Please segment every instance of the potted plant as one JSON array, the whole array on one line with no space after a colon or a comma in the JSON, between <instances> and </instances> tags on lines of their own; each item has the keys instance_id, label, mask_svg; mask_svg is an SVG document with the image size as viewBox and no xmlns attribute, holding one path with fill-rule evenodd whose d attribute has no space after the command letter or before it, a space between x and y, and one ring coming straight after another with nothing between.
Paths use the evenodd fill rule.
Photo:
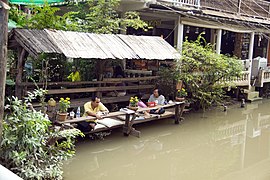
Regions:
<instances>
[{"instance_id":1,"label":"potted plant","mask_svg":"<svg viewBox=\"0 0 270 180\"><path fill-rule=\"evenodd\" d=\"M176 96L176 101L184 101L186 96L187 96L187 93L185 89L183 88L182 88L178 90Z\"/></svg>"},{"instance_id":2,"label":"potted plant","mask_svg":"<svg viewBox=\"0 0 270 180\"><path fill-rule=\"evenodd\" d=\"M67 115L68 115L67 111L70 106L70 98L67 97L66 99L62 98L61 97L59 101L59 105L58 120L61 121L65 121L67 119Z\"/></svg>"},{"instance_id":3,"label":"potted plant","mask_svg":"<svg viewBox=\"0 0 270 180\"><path fill-rule=\"evenodd\" d=\"M139 100L138 97L134 96L136 97L131 97L129 103L129 109L135 110L135 112L138 108L138 104Z\"/></svg>"}]
</instances>

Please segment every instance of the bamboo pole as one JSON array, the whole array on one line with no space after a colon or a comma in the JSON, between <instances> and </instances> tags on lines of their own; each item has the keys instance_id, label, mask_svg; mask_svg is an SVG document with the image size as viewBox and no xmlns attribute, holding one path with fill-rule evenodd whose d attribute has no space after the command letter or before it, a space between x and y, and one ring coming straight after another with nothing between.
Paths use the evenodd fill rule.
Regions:
<instances>
[{"instance_id":1,"label":"bamboo pole","mask_svg":"<svg viewBox=\"0 0 270 180\"><path fill-rule=\"evenodd\" d=\"M2 140L2 130L3 126L4 110L5 96L6 76L7 56L7 52L8 32L8 14L9 6L6 4L8 4L8 0L1 0L0 3L0 143Z\"/></svg>"}]
</instances>

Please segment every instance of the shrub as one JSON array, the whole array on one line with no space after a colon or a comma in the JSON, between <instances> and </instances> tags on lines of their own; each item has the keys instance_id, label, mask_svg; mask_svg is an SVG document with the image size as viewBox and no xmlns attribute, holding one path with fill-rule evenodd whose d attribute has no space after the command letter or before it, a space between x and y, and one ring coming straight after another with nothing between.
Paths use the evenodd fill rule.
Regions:
<instances>
[{"instance_id":1,"label":"shrub","mask_svg":"<svg viewBox=\"0 0 270 180\"><path fill-rule=\"evenodd\" d=\"M204 110L208 107L214 104L220 104L226 96L225 95L224 87L227 87L232 85L229 79L234 79L240 76L242 69L241 61L237 58L215 53L213 49L213 45L205 43L205 46L200 42L206 42L200 35L197 40L193 42L189 42L187 39L183 44L183 48L181 60L177 61L176 78L178 80L182 80L185 84L190 96L191 100L199 104Z\"/></svg>"},{"instance_id":2,"label":"shrub","mask_svg":"<svg viewBox=\"0 0 270 180\"><path fill-rule=\"evenodd\" d=\"M44 116L44 114L39 111L29 108L29 101L36 97L31 97L24 102L14 97L9 100L9 105L6 106L8 112L3 123L3 130L0 154L0 160L2 164L24 179L62 179L62 169L63 161L71 157L75 154L75 145L74 145L76 136L82 135L80 131L76 129L62 129L59 127L52 126L51 121Z\"/></svg>"}]
</instances>

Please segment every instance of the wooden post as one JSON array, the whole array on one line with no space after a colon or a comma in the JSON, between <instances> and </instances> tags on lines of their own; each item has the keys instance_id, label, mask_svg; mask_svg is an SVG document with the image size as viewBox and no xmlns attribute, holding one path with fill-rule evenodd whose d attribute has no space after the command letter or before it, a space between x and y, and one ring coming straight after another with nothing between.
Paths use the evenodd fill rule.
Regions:
<instances>
[{"instance_id":1,"label":"wooden post","mask_svg":"<svg viewBox=\"0 0 270 180\"><path fill-rule=\"evenodd\" d=\"M123 132L124 136L129 136L128 131L130 118L130 114L126 114L125 125L123 127Z\"/></svg>"},{"instance_id":2,"label":"wooden post","mask_svg":"<svg viewBox=\"0 0 270 180\"><path fill-rule=\"evenodd\" d=\"M6 79L6 75L7 57L7 53L8 33L8 11L9 9L8 2L7 0L4 0L0 1L0 143L2 139L2 129L4 114L5 95Z\"/></svg>"},{"instance_id":3,"label":"wooden post","mask_svg":"<svg viewBox=\"0 0 270 180\"><path fill-rule=\"evenodd\" d=\"M139 138L141 134L141 132L136 130L134 130L136 129L132 127L134 123L136 116L135 112L132 114L126 114L125 125L123 127L123 132L124 136L128 136L131 135ZM130 121L131 116L132 118Z\"/></svg>"},{"instance_id":4,"label":"wooden post","mask_svg":"<svg viewBox=\"0 0 270 180\"><path fill-rule=\"evenodd\" d=\"M20 49L18 53L17 72L18 71L17 73L15 87L15 96L19 98L20 99L21 99L23 95L22 90L22 85L21 87L23 73L25 60L24 58L25 58L26 53L25 49Z\"/></svg>"},{"instance_id":5,"label":"wooden post","mask_svg":"<svg viewBox=\"0 0 270 180\"><path fill-rule=\"evenodd\" d=\"M175 124L179 124L180 122L180 107L181 103L177 103L179 104L176 104L175 109Z\"/></svg>"}]
</instances>

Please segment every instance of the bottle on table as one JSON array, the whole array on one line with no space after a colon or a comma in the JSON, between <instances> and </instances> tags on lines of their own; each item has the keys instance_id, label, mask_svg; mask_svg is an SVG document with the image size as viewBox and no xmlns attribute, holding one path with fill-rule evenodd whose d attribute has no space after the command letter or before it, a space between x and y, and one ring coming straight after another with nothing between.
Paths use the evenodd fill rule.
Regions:
<instances>
[{"instance_id":1,"label":"bottle on table","mask_svg":"<svg viewBox=\"0 0 270 180\"><path fill-rule=\"evenodd\" d=\"M76 118L79 118L80 116L80 107L78 107L76 113Z\"/></svg>"},{"instance_id":2,"label":"bottle on table","mask_svg":"<svg viewBox=\"0 0 270 180\"><path fill-rule=\"evenodd\" d=\"M70 113L70 118L73 119L75 115L74 111L72 110Z\"/></svg>"}]
</instances>

